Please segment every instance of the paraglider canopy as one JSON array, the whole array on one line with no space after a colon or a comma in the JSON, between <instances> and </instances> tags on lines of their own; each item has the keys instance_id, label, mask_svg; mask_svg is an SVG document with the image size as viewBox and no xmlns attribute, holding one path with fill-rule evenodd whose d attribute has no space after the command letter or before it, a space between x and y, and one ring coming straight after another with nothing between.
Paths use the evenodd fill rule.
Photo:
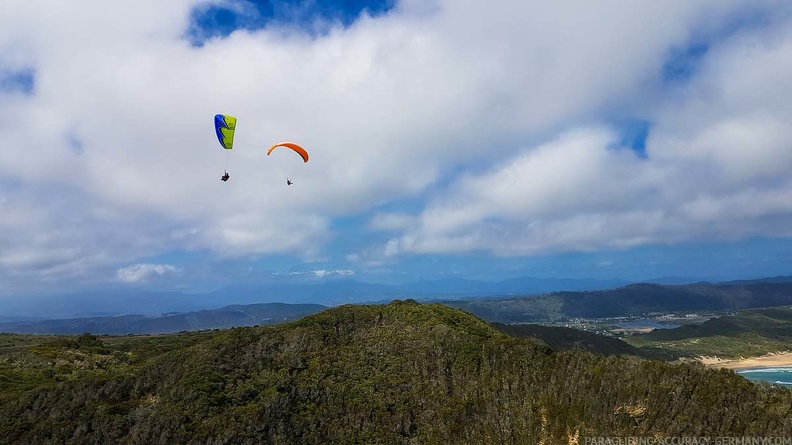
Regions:
<instances>
[{"instance_id":1,"label":"paraglider canopy","mask_svg":"<svg viewBox=\"0 0 792 445\"><path fill-rule=\"evenodd\" d=\"M280 146L290 148L301 156L305 163L308 163L309 156L307 152L304 148L297 144L292 142L280 142L271 146L267 152L268 156L275 148Z\"/></svg>"},{"instance_id":2,"label":"paraglider canopy","mask_svg":"<svg viewBox=\"0 0 792 445\"><path fill-rule=\"evenodd\" d=\"M234 133L237 119L234 117L229 115L217 114L214 119L214 123L218 140L223 148L228 150L232 149L233 145Z\"/></svg>"}]
</instances>

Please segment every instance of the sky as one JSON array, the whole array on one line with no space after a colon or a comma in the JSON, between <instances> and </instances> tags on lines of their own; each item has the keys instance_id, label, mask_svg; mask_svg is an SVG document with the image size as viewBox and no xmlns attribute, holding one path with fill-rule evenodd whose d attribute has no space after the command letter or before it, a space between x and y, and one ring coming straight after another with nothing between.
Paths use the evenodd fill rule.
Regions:
<instances>
[{"instance_id":1,"label":"sky","mask_svg":"<svg viewBox=\"0 0 792 445\"><path fill-rule=\"evenodd\" d=\"M242 0L74 0L67 2L4 0L0 6L0 208L0 301L100 288L205 292L231 285L266 282L280 278L312 280L336 277L369 282L396 283L453 276L496 281L520 276L645 280L661 277L732 279L792 274L792 2L781 0L556 1L510 0L300 0L257 2ZM221 149L212 122L218 112L238 117L233 151ZM270 144L286 140L298 142L311 153L308 164L284 147L265 155Z\"/></svg>"}]
</instances>

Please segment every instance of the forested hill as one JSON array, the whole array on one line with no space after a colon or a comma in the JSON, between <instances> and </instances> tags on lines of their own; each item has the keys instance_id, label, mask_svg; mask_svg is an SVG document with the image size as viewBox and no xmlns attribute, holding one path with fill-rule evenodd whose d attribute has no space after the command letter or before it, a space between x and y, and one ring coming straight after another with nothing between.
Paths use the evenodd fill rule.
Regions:
<instances>
[{"instance_id":1,"label":"forested hill","mask_svg":"<svg viewBox=\"0 0 792 445\"><path fill-rule=\"evenodd\" d=\"M507 323L558 320L577 318L599 318L646 314L662 312L734 310L792 305L792 282L758 281L726 283L721 284L703 283L684 285L668 285L641 283L608 290L577 292L556 292L546 296L482 300L448 301L444 303L473 313L489 321Z\"/></svg>"},{"instance_id":2,"label":"forested hill","mask_svg":"<svg viewBox=\"0 0 792 445\"><path fill-rule=\"evenodd\" d=\"M338 307L286 324L167 336L102 338L84 335L68 341L56 340L39 346L11 349L0 357L0 436L10 443L58 443L233 444L402 443L508 444L561 443L593 436L789 436L792 432L792 391L753 384L727 370L713 370L693 365L674 365L627 356L600 356L577 350L558 352L529 339L509 337L468 313L437 304L426 305L399 300L388 305Z\"/></svg>"},{"instance_id":3,"label":"forested hill","mask_svg":"<svg viewBox=\"0 0 792 445\"><path fill-rule=\"evenodd\" d=\"M645 356L646 352L642 351L619 339L577 329L559 326L545 326L533 324L513 324L509 325L493 322L492 326L496 329L511 336L533 338L541 341L555 350L562 350L577 349L607 355L630 355Z\"/></svg>"}]
</instances>

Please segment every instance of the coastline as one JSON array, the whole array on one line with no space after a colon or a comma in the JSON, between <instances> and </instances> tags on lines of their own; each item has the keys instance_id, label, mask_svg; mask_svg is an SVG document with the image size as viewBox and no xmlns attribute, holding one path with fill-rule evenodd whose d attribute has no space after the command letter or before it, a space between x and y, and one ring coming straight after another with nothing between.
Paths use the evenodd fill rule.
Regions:
<instances>
[{"instance_id":1,"label":"coastline","mask_svg":"<svg viewBox=\"0 0 792 445\"><path fill-rule=\"evenodd\" d=\"M696 358L707 367L724 368L735 370L741 370L753 368L778 367L781 366L792 366L792 351L780 351L778 352L770 353L760 356L736 359L725 359L714 356L704 356Z\"/></svg>"}]
</instances>

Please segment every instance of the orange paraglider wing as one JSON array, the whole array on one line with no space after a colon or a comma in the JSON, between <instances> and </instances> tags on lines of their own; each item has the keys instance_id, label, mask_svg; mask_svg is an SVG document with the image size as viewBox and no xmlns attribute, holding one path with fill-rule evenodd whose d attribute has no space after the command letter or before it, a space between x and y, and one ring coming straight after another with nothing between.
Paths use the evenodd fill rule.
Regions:
<instances>
[{"instance_id":1,"label":"orange paraglider wing","mask_svg":"<svg viewBox=\"0 0 792 445\"><path fill-rule=\"evenodd\" d=\"M286 147L291 149L300 155L307 164L309 157L307 152L304 148L297 144L292 142L280 142L271 146L266 154L268 155L277 147L281 146Z\"/></svg>"}]
</instances>

